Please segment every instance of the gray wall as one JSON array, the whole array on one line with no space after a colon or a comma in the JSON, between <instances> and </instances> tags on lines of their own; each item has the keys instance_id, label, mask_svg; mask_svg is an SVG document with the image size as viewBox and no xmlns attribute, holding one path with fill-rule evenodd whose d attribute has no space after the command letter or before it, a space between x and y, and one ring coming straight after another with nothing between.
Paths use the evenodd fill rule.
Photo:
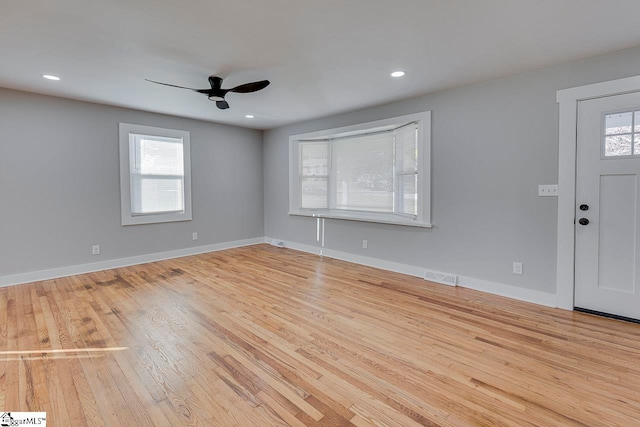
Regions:
<instances>
[{"instance_id":1,"label":"gray wall","mask_svg":"<svg viewBox=\"0 0 640 427\"><path fill-rule=\"evenodd\" d=\"M558 110L555 100L556 90L640 74L640 49L633 49L442 92L404 101L306 122L267 131L264 136L265 231L267 236L316 246L314 219L288 216L288 135L343 126L427 110L432 110L432 228L427 229L326 219L326 247L332 249L555 294L557 210L557 198L537 196L537 185L557 183L558 155ZM523 261L524 276L512 275L512 261ZM368 240L368 249L361 248L363 238Z\"/></svg>"},{"instance_id":2,"label":"gray wall","mask_svg":"<svg viewBox=\"0 0 640 427\"><path fill-rule=\"evenodd\" d=\"M288 217L288 136L427 110L432 110L432 229L427 229L327 219L326 244L328 248L546 292L555 292L557 199L537 197L537 185L557 182L557 107L554 93L559 89L640 74L640 49L629 50L380 106L261 132L235 127L0 89L0 276L264 236L315 245L315 224L311 218ZM188 130L192 140L193 221L121 227L118 167L118 122L124 122ZM513 276L511 262L524 262L524 276ZM102 254L94 257L89 252L92 244L101 244ZM361 249L361 240L369 240L369 249ZM199 232L199 241L190 240L193 231Z\"/></svg>"},{"instance_id":3,"label":"gray wall","mask_svg":"<svg viewBox=\"0 0 640 427\"><path fill-rule=\"evenodd\" d=\"M261 131L247 129L137 111L0 89L0 276L218 243L264 236ZM120 212L118 122L123 122L191 131L193 221L131 226L121 227ZM101 244L102 254L91 256L92 244ZM192 232L198 232L200 240L192 241Z\"/></svg>"}]
</instances>

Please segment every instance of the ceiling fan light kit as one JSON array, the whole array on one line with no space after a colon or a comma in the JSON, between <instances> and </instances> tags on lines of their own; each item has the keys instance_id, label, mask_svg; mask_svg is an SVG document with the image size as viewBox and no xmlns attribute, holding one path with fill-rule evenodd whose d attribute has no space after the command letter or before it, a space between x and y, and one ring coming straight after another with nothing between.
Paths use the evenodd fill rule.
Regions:
<instances>
[{"instance_id":1,"label":"ceiling fan light kit","mask_svg":"<svg viewBox=\"0 0 640 427\"><path fill-rule=\"evenodd\" d=\"M208 99L215 102L218 108L224 110L229 108L229 104L225 99L226 94L230 92L237 93L249 93L261 90L267 87L271 83L267 80L258 81L240 85L230 89L223 89L222 86L223 79L217 76L211 75L208 79L211 88L203 89L199 89L186 87L145 79L147 81L157 84L184 89L190 90L207 95Z\"/></svg>"}]
</instances>

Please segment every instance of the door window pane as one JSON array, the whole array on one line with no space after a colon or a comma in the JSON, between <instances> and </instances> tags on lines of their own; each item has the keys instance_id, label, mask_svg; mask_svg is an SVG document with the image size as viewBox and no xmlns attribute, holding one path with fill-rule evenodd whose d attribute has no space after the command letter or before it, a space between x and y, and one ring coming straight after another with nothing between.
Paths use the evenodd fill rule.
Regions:
<instances>
[{"instance_id":1,"label":"door window pane","mask_svg":"<svg viewBox=\"0 0 640 427\"><path fill-rule=\"evenodd\" d=\"M625 112L621 113L609 114L605 116L605 135L613 135L627 133L631 133L632 123L632 112Z\"/></svg>"},{"instance_id":2,"label":"door window pane","mask_svg":"<svg viewBox=\"0 0 640 427\"><path fill-rule=\"evenodd\" d=\"M623 135L619 136L609 136L605 138L605 156L624 156L632 154L631 141L631 135Z\"/></svg>"},{"instance_id":3,"label":"door window pane","mask_svg":"<svg viewBox=\"0 0 640 427\"><path fill-rule=\"evenodd\" d=\"M640 156L640 111L635 111L631 111L612 113L604 115L605 126L603 139L604 143L604 157L636 156Z\"/></svg>"}]
</instances>

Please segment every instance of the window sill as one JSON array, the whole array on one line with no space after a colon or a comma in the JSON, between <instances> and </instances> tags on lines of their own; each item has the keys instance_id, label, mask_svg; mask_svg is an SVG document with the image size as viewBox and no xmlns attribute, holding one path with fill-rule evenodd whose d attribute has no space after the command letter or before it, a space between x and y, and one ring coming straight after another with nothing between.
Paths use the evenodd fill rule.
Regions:
<instances>
[{"instance_id":1,"label":"window sill","mask_svg":"<svg viewBox=\"0 0 640 427\"><path fill-rule=\"evenodd\" d=\"M365 215L355 215L352 213L347 213L331 211L296 211L294 212L289 212L289 215L294 216L301 216L319 218L323 218L354 221L386 224L424 228L432 228L433 224L420 222L416 219L412 219L396 216L392 217L385 215L384 217L373 214Z\"/></svg>"},{"instance_id":2,"label":"window sill","mask_svg":"<svg viewBox=\"0 0 640 427\"><path fill-rule=\"evenodd\" d=\"M192 217L190 212L168 213L141 214L133 215L127 215L124 211L122 214L122 226L147 224L162 223L172 222L191 221Z\"/></svg>"}]
</instances>

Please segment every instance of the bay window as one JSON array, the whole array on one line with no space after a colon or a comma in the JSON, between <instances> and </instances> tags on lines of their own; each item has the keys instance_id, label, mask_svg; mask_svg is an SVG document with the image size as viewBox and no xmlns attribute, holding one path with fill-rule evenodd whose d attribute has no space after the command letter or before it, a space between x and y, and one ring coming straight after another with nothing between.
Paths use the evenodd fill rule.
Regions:
<instances>
[{"instance_id":1,"label":"bay window","mask_svg":"<svg viewBox=\"0 0 640 427\"><path fill-rule=\"evenodd\" d=\"M337 129L292 136L290 140L290 214L357 220L430 227L430 111L390 119Z\"/></svg>"}]
</instances>

